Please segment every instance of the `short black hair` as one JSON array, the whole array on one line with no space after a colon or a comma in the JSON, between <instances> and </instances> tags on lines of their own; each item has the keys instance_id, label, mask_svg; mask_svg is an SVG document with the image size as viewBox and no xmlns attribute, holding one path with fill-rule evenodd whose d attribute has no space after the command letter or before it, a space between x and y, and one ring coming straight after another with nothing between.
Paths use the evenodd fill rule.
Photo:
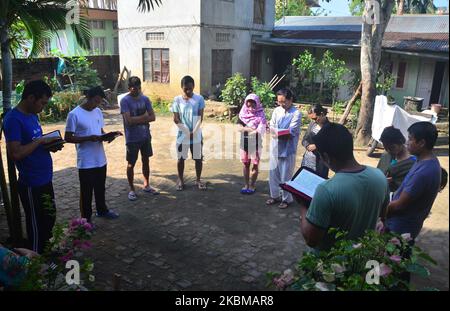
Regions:
<instances>
[{"instance_id":1,"label":"short black hair","mask_svg":"<svg viewBox=\"0 0 450 311\"><path fill-rule=\"evenodd\" d=\"M423 121L425 122L419 122L415 123L408 128L408 133L412 136L413 136L416 141L425 140L426 148L430 150L432 150L434 147L436 143L438 137L438 133L437 129L435 125L429 122Z\"/></svg>"},{"instance_id":2,"label":"short black hair","mask_svg":"<svg viewBox=\"0 0 450 311\"><path fill-rule=\"evenodd\" d=\"M192 83L194 87L195 86L195 82L193 78L192 77L188 75L189 76L184 76L181 81L181 87L187 86L187 85L191 83Z\"/></svg>"},{"instance_id":3,"label":"short black hair","mask_svg":"<svg viewBox=\"0 0 450 311\"><path fill-rule=\"evenodd\" d=\"M294 100L294 96L293 92L290 89L286 88L282 88L284 89L280 89L277 93L277 96L283 96L287 99L290 100Z\"/></svg>"},{"instance_id":4,"label":"short black hair","mask_svg":"<svg viewBox=\"0 0 450 311\"><path fill-rule=\"evenodd\" d=\"M405 144L406 140L400 130L392 126L388 127L386 127L383 131L381 135L380 140L383 144L396 144L401 145Z\"/></svg>"},{"instance_id":5,"label":"short black hair","mask_svg":"<svg viewBox=\"0 0 450 311\"><path fill-rule=\"evenodd\" d=\"M353 159L353 138L351 134L348 129L344 126L340 124L330 122L325 125L317 134L317 135L313 137L313 141L316 146L319 153L327 153L331 159L333 158L339 161L347 161Z\"/></svg>"},{"instance_id":6,"label":"short black hair","mask_svg":"<svg viewBox=\"0 0 450 311\"><path fill-rule=\"evenodd\" d=\"M102 88L103 87L97 86L92 88L91 88L85 91L84 93L87 98L93 98L97 96L99 96L102 98L106 98L106 96Z\"/></svg>"},{"instance_id":7,"label":"short black hair","mask_svg":"<svg viewBox=\"0 0 450 311\"><path fill-rule=\"evenodd\" d=\"M309 113L315 113L317 115L321 115L326 116L328 114L328 110L321 105L319 104L315 104L309 109Z\"/></svg>"},{"instance_id":8,"label":"short black hair","mask_svg":"<svg viewBox=\"0 0 450 311\"><path fill-rule=\"evenodd\" d=\"M37 99L35 100L41 99L44 95L48 97L49 98L53 96L52 90L48 84L42 80L36 80L30 82L25 85L22 95L22 100L24 100L30 96L32 95Z\"/></svg>"},{"instance_id":9,"label":"short black hair","mask_svg":"<svg viewBox=\"0 0 450 311\"><path fill-rule=\"evenodd\" d=\"M141 86L141 82L140 78L136 76L133 76L129 78L128 85L129 88L134 87L139 87Z\"/></svg>"}]
</instances>

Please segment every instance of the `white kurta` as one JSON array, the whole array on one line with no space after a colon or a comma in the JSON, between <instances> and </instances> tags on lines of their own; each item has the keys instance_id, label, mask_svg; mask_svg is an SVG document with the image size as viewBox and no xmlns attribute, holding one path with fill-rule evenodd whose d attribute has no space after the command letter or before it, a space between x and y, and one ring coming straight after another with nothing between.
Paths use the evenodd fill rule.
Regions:
<instances>
[{"instance_id":1,"label":"white kurta","mask_svg":"<svg viewBox=\"0 0 450 311\"><path fill-rule=\"evenodd\" d=\"M277 107L274 111L270 123L271 128L280 129L289 129L291 134L289 138L272 138L271 144L270 159L269 184L271 197L275 199L281 198L284 202L291 203L293 200L292 195L287 192L282 190L279 185L288 181L292 178L295 166L296 154L300 135L301 125L301 113L296 107L292 106L290 109L286 110L281 107Z\"/></svg>"}]
</instances>

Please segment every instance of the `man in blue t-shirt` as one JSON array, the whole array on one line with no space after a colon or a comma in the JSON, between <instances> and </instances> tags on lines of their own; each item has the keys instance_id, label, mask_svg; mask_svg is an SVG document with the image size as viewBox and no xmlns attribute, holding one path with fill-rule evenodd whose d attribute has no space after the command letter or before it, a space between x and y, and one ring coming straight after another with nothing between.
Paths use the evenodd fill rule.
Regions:
<instances>
[{"instance_id":1,"label":"man in blue t-shirt","mask_svg":"<svg viewBox=\"0 0 450 311\"><path fill-rule=\"evenodd\" d=\"M412 125L408 130L409 136L408 143L408 151L413 155L417 157L417 161L412 167L399 188L395 193L392 201L388 206L386 219L386 225L389 230L401 234L409 233L414 240L421 231L424 222L429 214L441 185L441 167L439 162L432 152L438 136L437 128L429 122L419 122Z\"/></svg>"},{"instance_id":2,"label":"man in blue t-shirt","mask_svg":"<svg viewBox=\"0 0 450 311\"><path fill-rule=\"evenodd\" d=\"M52 159L49 153L61 150L62 145L50 149L44 146L59 138L44 138L39 120L37 116L45 107L52 95L50 87L43 81L31 81L25 86L20 103L16 107L6 114L4 121L4 129L7 145L8 154L15 163L19 172L18 187L19 195L25 212L27 233L31 250L42 254L46 242L51 238L56 216L56 209L52 182L53 172Z\"/></svg>"},{"instance_id":3,"label":"man in blue t-shirt","mask_svg":"<svg viewBox=\"0 0 450 311\"><path fill-rule=\"evenodd\" d=\"M137 77L131 77L128 82L129 90L129 94L124 97L120 103L120 109L123 116L126 142L126 159L128 163L127 170L127 174L130 190L127 198L131 201L137 200L134 184L134 167L137 161L139 152L141 153L142 167L142 171L144 178L144 191L157 196L159 192L150 186L149 179L150 175L149 158L153 156L153 152L151 142L150 123L155 121L156 117L149 98L143 95L141 89L141 80Z\"/></svg>"}]
</instances>

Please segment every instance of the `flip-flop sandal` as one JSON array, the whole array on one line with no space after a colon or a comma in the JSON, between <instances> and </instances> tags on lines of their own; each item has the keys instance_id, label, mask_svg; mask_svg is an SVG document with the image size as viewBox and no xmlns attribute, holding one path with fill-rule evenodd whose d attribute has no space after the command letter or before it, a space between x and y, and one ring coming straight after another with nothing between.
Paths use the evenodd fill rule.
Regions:
<instances>
[{"instance_id":1,"label":"flip-flop sandal","mask_svg":"<svg viewBox=\"0 0 450 311\"><path fill-rule=\"evenodd\" d=\"M281 200L272 198L271 198L266 201L266 205L273 205L277 203L281 202Z\"/></svg>"},{"instance_id":2,"label":"flip-flop sandal","mask_svg":"<svg viewBox=\"0 0 450 311\"><path fill-rule=\"evenodd\" d=\"M248 189L247 192L247 194L251 195L255 193L256 191L256 189Z\"/></svg>"},{"instance_id":3,"label":"flip-flop sandal","mask_svg":"<svg viewBox=\"0 0 450 311\"><path fill-rule=\"evenodd\" d=\"M153 195L158 195L161 193L159 192L155 189L151 187L146 187L142 190L145 192Z\"/></svg>"},{"instance_id":4,"label":"flip-flop sandal","mask_svg":"<svg viewBox=\"0 0 450 311\"><path fill-rule=\"evenodd\" d=\"M198 182L196 183L199 190L207 190L207 187L205 183L201 182Z\"/></svg>"},{"instance_id":5,"label":"flip-flop sandal","mask_svg":"<svg viewBox=\"0 0 450 311\"><path fill-rule=\"evenodd\" d=\"M176 186L176 190L179 191L183 191L185 188L184 184L177 184Z\"/></svg>"},{"instance_id":6,"label":"flip-flop sandal","mask_svg":"<svg viewBox=\"0 0 450 311\"><path fill-rule=\"evenodd\" d=\"M248 194L249 192L248 193L249 189L241 189L240 193L243 194Z\"/></svg>"},{"instance_id":7,"label":"flip-flop sandal","mask_svg":"<svg viewBox=\"0 0 450 311\"><path fill-rule=\"evenodd\" d=\"M290 204L284 201L282 202L281 202L279 206L278 205L279 209L284 209L288 208L289 205Z\"/></svg>"}]
</instances>

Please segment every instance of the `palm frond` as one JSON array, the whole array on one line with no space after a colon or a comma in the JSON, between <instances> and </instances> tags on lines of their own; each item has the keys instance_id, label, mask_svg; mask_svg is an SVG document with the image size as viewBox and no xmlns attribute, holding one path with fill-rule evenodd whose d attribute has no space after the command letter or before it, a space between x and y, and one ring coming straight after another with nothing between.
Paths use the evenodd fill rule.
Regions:
<instances>
[{"instance_id":1,"label":"palm frond","mask_svg":"<svg viewBox=\"0 0 450 311\"><path fill-rule=\"evenodd\" d=\"M151 10L154 10L154 6L156 5L159 6L162 4L162 0L139 0L138 9L141 12L147 12Z\"/></svg>"}]
</instances>

